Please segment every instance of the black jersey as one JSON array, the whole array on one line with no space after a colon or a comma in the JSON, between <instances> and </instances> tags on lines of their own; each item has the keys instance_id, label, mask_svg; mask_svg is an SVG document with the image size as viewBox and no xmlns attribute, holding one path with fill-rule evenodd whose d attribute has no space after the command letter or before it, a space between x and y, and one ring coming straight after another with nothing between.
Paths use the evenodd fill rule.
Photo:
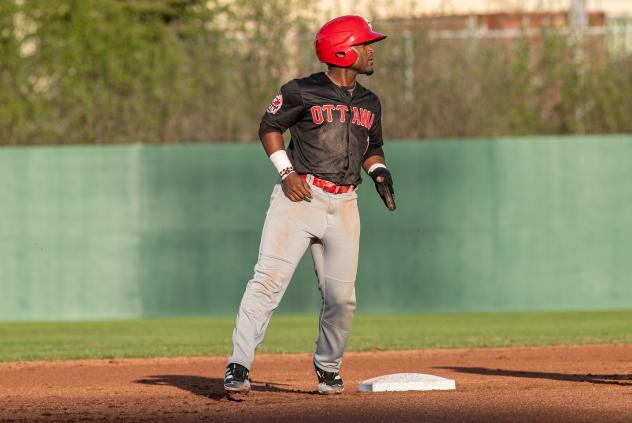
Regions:
<instances>
[{"instance_id":1,"label":"black jersey","mask_svg":"<svg viewBox=\"0 0 632 423\"><path fill-rule=\"evenodd\" d=\"M381 106L378 97L372 92L357 82L351 95L345 88L335 85L323 71L304 78L291 80L283 86L262 117L259 132L261 140L267 132L276 131L282 133L290 127L291 139L288 149L288 157L297 173L310 173L318 177L340 185L359 185L361 181L361 171L364 160L373 155L384 155L382 149Z\"/></svg>"}]
</instances>

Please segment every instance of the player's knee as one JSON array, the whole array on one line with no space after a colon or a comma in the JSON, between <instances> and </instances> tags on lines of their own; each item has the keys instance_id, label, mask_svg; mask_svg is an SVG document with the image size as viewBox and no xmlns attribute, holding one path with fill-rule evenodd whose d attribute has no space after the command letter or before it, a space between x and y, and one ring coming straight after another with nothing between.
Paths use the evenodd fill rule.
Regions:
<instances>
[{"instance_id":1,"label":"player's knee","mask_svg":"<svg viewBox=\"0 0 632 423\"><path fill-rule=\"evenodd\" d=\"M351 323L354 315L355 307L355 301L347 301L343 302L341 301L333 304L326 305L326 309L323 315L323 320L327 323L341 330L348 331L351 327Z\"/></svg>"},{"instance_id":2,"label":"player's knee","mask_svg":"<svg viewBox=\"0 0 632 423\"><path fill-rule=\"evenodd\" d=\"M283 292L287 283L288 276L286 274L283 270L275 266L268 266L260 264L257 264L253 277L249 282L248 289L270 295L275 294L275 295Z\"/></svg>"},{"instance_id":3,"label":"player's knee","mask_svg":"<svg viewBox=\"0 0 632 423\"><path fill-rule=\"evenodd\" d=\"M282 285L288 281L293 273L296 265L291 262L281 258L261 254L254 268L254 274L253 279L262 282L267 282L280 284Z\"/></svg>"},{"instance_id":4,"label":"player's knee","mask_svg":"<svg viewBox=\"0 0 632 423\"><path fill-rule=\"evenodd\" d=\"M252 291L255 293L262 294L268 296L278 295L279 293L283 292L283 286L278 279L272 277L264 276L262 277L256 277L250 280L247 286L247 290Z\"/></svg>"},{"instance_id":5,"label":"player's knee","mask_svg":"<svg viewBox=\"0 0 632 423\"><path fill-rule=\"evenodd\" d=\"M349 329L350 325L356 309L356 305L354 300L348 300L337 305L337 314L339 318L338 326L344 329Z\"/></svg>"},{"instance_id":6,"label":"player's knee","mask_svg":"<svg viewBox=\"0 0 632 423\"><path fill-rule=\"evenodd\" d=\"M354 283L352 282L329 281L325 290L326 294L324 300L324 315L325 319L333 323L334 320L350 321L356 309L356 301Z\"/></svg>"}]
</instances>

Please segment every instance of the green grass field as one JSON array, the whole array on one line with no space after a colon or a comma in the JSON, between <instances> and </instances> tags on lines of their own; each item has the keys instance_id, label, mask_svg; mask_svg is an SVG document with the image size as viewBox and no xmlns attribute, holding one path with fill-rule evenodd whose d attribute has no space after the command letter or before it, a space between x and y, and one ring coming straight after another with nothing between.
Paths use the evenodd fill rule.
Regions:
<instances>
[{"instance_id":1,"label":"green grass field","mask_svg":"<svg viewBox=\"0 0 632 423\"><path fill-rule=\"evenodd\" d=\"M499 313L420 314L410 315L358 315L355 319L347 351L395 350L401 349L521 346L577 344L632 343L632 311L605 311L597 312ZM84 322L0 323L0 361L102 358L229 355L231 347L231 335L234 322L232 318L199 318L153 319L126 321ZM260 352L275 353L309 352L313 350L317 332L317 316L290 315L278 315L273 318Z\"/></svg>"}]
</instances>

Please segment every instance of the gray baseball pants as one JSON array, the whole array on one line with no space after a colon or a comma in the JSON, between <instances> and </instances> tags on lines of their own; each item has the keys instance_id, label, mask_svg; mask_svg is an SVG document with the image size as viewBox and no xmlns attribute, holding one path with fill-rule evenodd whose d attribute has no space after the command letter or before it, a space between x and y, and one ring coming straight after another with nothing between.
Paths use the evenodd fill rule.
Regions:
<instances>
[{"instance_id":1,"label":"gray baseball pants","mask_svg":"<svg viewBox=\"0 0 632 423\"><path fill-rule=\"evenodd\" d=\"M251 369L255 351L262 341L273 311L277 308L297 266L306 249L310 246L322 300L319 335L314 356L315 365L326 371L338 373L346 345L356 304L355 287L359 248L360 222L357 204L357 193L353 191L342 194L333 194L311 185L311 175L307 175L313 194L312 201L293 202L284 194L280 181L273 189L262 234L258 258L253 277L248 283L240 304L232 339L234 349L228 363L237 363Z\"/></svg>"}]
</instances>

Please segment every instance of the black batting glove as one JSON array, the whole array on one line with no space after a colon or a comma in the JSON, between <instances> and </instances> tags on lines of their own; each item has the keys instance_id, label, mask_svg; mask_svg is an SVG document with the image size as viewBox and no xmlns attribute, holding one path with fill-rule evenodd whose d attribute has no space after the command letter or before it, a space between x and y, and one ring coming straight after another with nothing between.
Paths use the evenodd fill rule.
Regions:
<instances>
[{"instance_id":1,"label":"black batting glove","mask_svg":"<svg viewBox=\"0 0 632 423\"><path fill-rule=\"evenodd\" d=\"M374 180L376 189L378 193L384 202L385 206L391 211L394 211L396 208L394 197L394 193L392 177L390 171L385 167L378 167L372 171L369 175ZM381 177L379 182L378 179L379 177Z\"/></svg>"}]
</instances>

